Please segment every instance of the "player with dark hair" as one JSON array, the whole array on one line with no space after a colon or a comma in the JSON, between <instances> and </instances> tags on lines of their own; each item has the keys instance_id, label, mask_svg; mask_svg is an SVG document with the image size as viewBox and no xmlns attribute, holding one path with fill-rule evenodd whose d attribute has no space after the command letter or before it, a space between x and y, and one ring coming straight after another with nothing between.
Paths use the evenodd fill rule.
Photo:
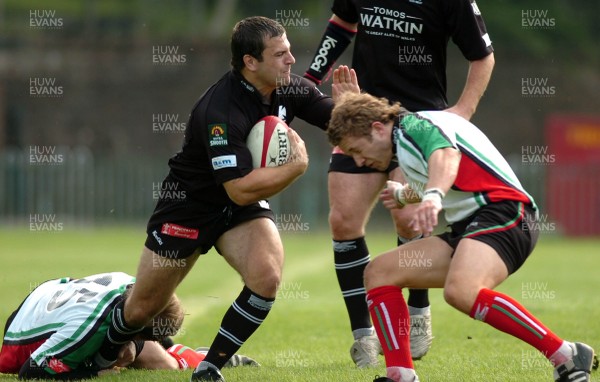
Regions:
<instances>
[{"instance_id":1,"label":"player with dark hair","mask_svg":"<svg viewBox=\"0 0 600 382\"><path fill-rule=\"evenodd\" d=\"M295 61L284 28L276 21L263 17L249 17L235 24L231 40L232 69L206 91L194 106L188 121L182 150L169 160L170 171L163 183L177 185L177 189L185 192L185 200L160 199L147 227L147 234L131 298L117 306L105 340L95 359L97 365L110 365L114 363L118 347L148 325L193 266L200 255L214 247L233 269L241 275L244 285L239 295L223 317L220 328L205 358L198 366L192 376L193 381L225 381L219 370L265 320L274 302L282 271L284 252L273 214L266 199L280 192L304 173L309 162L304 143L295 131L289 130L292 154L291 161L280 166L253 169L251 156L246 144L246 139L252 127L262 118L269 115L276 115L289 125L296 116L325 131L334 101L317 90L312 82L290 73ZM162 258L178 259L176 267L163 263ZM348 90L358 91L358 84L348 84Z\"/></svg>"},{"instance_id":2,"label":"player with dark hair","mask_svg":"<svg viewBox=\"0 0 600 382\"><path fill-rule=\"evenodd\" d=\"M588 382L592 367L597 367L593 349L586 344L563 341L514 299L493 289L521 267L535 247L539 233L536 222L538 210L534 200L524 189L507 162L483 133L468 121L455 114L443 111L408 112L398 103L390 104L388 100L367 94L348 95L336 104L328 131L330 144L340 146L360 167L366 166L380 170L386 169L395 155L407 184L389 181L380 198L387 209L400 209L417 199L409 227L424 234L424 239L404 244L375 258L365 269L365 283L369 310L386 359L387 377L377 378L375 382L414 382L419 380L414 369L409 346L409 312L402 294L402 288L444 288L444 299L456 309L501 331L516 337L539 350L555 366L554 379L558 382ZM449 226L448 232L431 236L442 208ZM423 266L414 266L408 261L416 252Z\"/></svg>"},{"instance_id":3,"label":"player with dark hair","mask_svg":"<svg viewBox=\"0 0 600 382\"><path fill-rule=\"evenodd\" d=\"M105 335L113 308L121 300L125 300L129 297L135 278L124 273L113 272L73 279L66 277L44 282L31 292L7 320L0 355L0 373L18 373L20 379L45 379L66 380L92 378L105 371L92 367L91 359L100 346ZM122 346L115 366L145 369L185 369L196 366L205 356L205 351L197 351L180 344L170 344L167 348L163 347L170 335L175 335L181 326L184 315L178 299L174 294L165 309L152 320L152 325L137 335L134 340ZM256 361L241 355L235 355L229 362L230 366L245 365L257 365Z\"/></svg>"},{"instance_id":4,"label":"player with dark hair","mask_svg":"<svg viewBox=\"0 0 600 382\"><path fill-rule=\"evenodd\" d=\"M424 1L420 0L333 0L333 13L319 46L305 76L318 84L324 79L335 62L355 38L352 62L362 88L366 92L400 102L410 111L429 110L447 110L468 119L472 116L488 84L494 64L493 48L475 0ZM334 262L340 288L346 305L355 342L350 349L352 358L359 367L378 365L377 355L381 348L374 333L365 301L363 273L370 260L369 252L365 238L365 226L378 194L388 178L403 181L394 161L387 169L358 168L349 156L336 147L333 151L329 168L328 185L330 205L329 223L333 239ZM411 335L411 348L414 359L419 359L427 353L432 341L430 307L427 290L410 289L408 301L412 324ZM452 107L448 106L446 78L447 46L450 39L456 44L470 65L462 95ZM403 210L391 211L398 236L398 244L420 238L421 234L407 228L411 206Z\"/></svg>"}]
</instances>

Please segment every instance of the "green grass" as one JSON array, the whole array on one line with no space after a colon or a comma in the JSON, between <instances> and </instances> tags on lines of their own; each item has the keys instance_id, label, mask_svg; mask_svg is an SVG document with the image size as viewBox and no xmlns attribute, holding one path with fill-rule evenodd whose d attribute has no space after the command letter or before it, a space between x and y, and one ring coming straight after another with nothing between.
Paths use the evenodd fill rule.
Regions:
<instances>
[{"instance_id":1,"label":"green grass","mask_svg":"<svg viewBox=\"0 0 600 382\"><path fill-rule=\"evenodd\" d=\"M250 355L263 365L259 368L225 369L224 374L228 382L243 381L371 381L376 374L385 374L385 369L357 370L348 356L351 337L348 321L333 268L328 234L310 233L283 235L286 253L283 289L273 310L263 325L244 346L241 352ZM0 321L3 329L5 320L34 286L47 279L64 276L78 277L94 273L119 270L134 274L145 235L141 225L135 228L126 227L46 233L39 233L20 230L3 230L0 235L2 246L0 281ZM499 288L522 302L556 333L567 339L585 342L600 349L600 298L598 294L600 258L600 240L570 240L543 237L528 263ZM422 381L520 381L551 381L551 367L527 345L484 324L474 321L449 307L443 300L441 290L431 290L434 340L430 353L415 365ZM222 316L242 286L240 279L216 253L211 252L199 261L178 290L187 314L184 326L176 341L191 346L209 346L216 332ZM102 376L105 381L188 381L190 372L161 371L157 372L127 370L118 375ZM379 233L369 236L369 244L373 255L390 248L393 241L391 236ZM527 286L536 286L538 293L527 296ZM14 381L14 376L0 375L0 381ZM599 381L600 373L596 372L591 380Z\"/></svg>"}]
</instances>

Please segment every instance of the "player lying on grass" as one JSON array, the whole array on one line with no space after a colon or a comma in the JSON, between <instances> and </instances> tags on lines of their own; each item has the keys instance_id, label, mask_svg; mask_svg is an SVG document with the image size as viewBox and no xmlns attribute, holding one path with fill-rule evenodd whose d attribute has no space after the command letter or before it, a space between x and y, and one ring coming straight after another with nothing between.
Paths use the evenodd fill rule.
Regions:
<instances>
[{"instance_id":1,"label":"player lying on grass","mask_svg":"<svg viewBox=\"0 0 600 382\"><path fill-rule=\"evenodd\" d=\"M46 281L31 292L6 322L2 347L0 351L0 373L18 373L20 379L32 379L36 378L65 380L89 378L99 375L102 371L90 367L90 357L96 353L106 332L113 309L117 302L128 297L131 285L135 282L135 277L123 273L115 272L89 276L78 279L64 278ZM149 369L184 369L196 367L204 358L206 351L200 349L196 351L180 344L176 344L166 349L157 341L177 333L183 321L183 311L177 298L174 294L165 308L153 321L151 325L134 340L123 344L116 366ZM248 365L258 365L255 361L245 356L235 355L229 362L229 366Z\"/></svg>"},{"instance_id":2,"label":"player lying on grass","mask_svg":"<svg viewBox=\"0 0 600 382\"><path fill-rule=\"evenodd\" d=\"M366 269L364 276L369 310L384 352L388 378L377 378L376 382L395 381L418 381L411 358L409 342L409 312L402 294L402 288L444 288L444 297L450 305L473 318L520 339L539 350L555 366L554 379L561 382L587 381L595 358L593 349L588 345L563 341L514 299L493 289L519 268L533 250L539 234L536 223L537 207L533 199L523 188L506 161L484 134L470 122L454 114L442 111L408 112L397 103L390 105L387 99L362 94L346 96L335 106L327 133L331 144L340 146L359 166L386 169L395 153L407 185L390 181L379 197L386 208L402 208L416 192L420 199L410 226L426 235L424 239L404 244L375 258ZM444 208L450 231L434 236L430 236L438 221L438 214ZM419 258L416 264L409 260Z\"/></svg>"}]
</instances>

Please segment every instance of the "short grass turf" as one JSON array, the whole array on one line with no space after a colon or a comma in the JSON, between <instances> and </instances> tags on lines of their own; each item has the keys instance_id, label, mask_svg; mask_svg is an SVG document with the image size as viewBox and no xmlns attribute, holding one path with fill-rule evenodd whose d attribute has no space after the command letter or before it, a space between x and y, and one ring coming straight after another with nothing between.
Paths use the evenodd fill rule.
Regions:
<instances>
[{"instance_id":1,"label":"short grass turf","mask_svg":"<svg viewBox=\"0 0 600 382\"><path fill-rule=\"evenodd\" d=\"M284 279L274 308L265 322L240 351L261 362L262 367L225 369L223 373L228 382L243 381L372 381L376 374L385 375L384 365L376 369L358 370L348 356L352 340L347 317L334 272L330 238L325 232L282 233L286 254ZM0 318L2 328L7 317L31 290L42 281L63 276L77 277L108 271L124 271L134 274L145 237L142 224L140 227L120 227L42 232L7 229L1 231ZM600 350L600 240L542 237L535 251L525 265L498 288L520 301L557 334L567 339L583 341ZM480 322L475 321L449 307L443 300L440 289L429 292L432 305L434 342L428 355L414 364L422 381L489 381L552 381L552 369L544 358L527 345ZM209 346L218 328L222 316L242 287L241 280L214 251L200 259L178 290L187 314L183 328L175 341L190 346ZM117 374L100 377L106 381L188 381L192 372L124 370ZM373 256L391 248L394 240L391 233L374 230L367 238ZM0 375L0 381L16 381L15 375ZM600 381L600 372L592 373L592 381Z\"/></svg>"}]
</instances>

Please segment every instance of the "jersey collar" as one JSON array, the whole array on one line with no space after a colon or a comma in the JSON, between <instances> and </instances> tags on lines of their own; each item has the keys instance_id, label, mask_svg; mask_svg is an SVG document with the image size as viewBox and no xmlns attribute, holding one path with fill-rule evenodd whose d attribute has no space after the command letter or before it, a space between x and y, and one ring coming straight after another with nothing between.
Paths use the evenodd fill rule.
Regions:
<instances>
[{"instance_id":1,"label":"jersey collar","mask_svg":"<svg viewBox=\"0 0 600 382\"><path fill-rule=\"evenodd\" d=\"M401 114L395 118L394 121L392 128L391 134L391 138L393 143L392 148L394 154L396 154L397 150L397 145L399 141L400 129L400 122L402 118L404 115Z\"/></svg>"},{"instance_id":2,"label":"jersey collar","mask_svg":"<svg viewBox=\"0 0 600 382\"><path fill-rule=\"evenodd\" d=\"M262 96L255 86L245 79L243 75L239 71L232 69L232 72L236 79L239 83L241 88L248 93L253 94L261 104L266 104L263 100ZM274 96L275 91L270 95L271 103L273 103Z\"/></svg>"},{"instance_id":3,"label":"jersey collar","mask_svg":"<svg viewBox=\"0 0 600 382\"><path fill-rule=\"evenodd\" d=\"M257 90L251 83L247 81L239 71L231 69L233 74L239 82L242 88L251 93L258 94Z\"/></svg>"}]
</instances>

